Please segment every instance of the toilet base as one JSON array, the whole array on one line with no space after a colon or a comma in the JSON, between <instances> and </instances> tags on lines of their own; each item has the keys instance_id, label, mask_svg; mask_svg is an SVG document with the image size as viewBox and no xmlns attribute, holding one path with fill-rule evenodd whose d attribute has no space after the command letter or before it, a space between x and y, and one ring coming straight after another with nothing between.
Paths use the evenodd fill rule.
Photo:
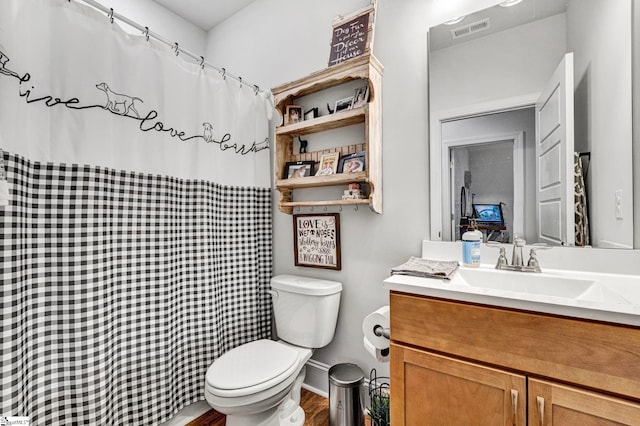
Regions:
<instances>
[{"instance_id":1,"label":"toilet base","mask_svg":"<svg viewBox=\"0 0 640 426\"><path fill-rule=\"evenodd\" d=\"M227 414L226 421L226 426L303 426L305 419L305 413L300 404L301 387L306 374L306 367L303 366L286 397L281 403L267 410L261 412L250 414L234 413L236 414Z\"/></svg>"},{"instance_id":2,"label":"toilet base","mask_svg":"<svg viewBox=\"0 0 640 426\"><path fill-rule=\"evenodd\" d=\"M305 413L302 407L298 406L294 412L294 413L290 415L285 418L279 418L279 426L303 426L305 421Z\"/></svg>"}]
</instances>

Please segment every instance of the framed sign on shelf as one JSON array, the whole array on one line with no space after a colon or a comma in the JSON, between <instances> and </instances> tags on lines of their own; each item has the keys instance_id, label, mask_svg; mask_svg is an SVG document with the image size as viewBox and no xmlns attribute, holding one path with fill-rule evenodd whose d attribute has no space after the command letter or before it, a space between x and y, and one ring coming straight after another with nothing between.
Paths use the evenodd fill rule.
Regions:
<instances>
[{"instance_id":1,"label":"framed sign on shelf","mask_svg":"<svg viewBox=\"0 0 640 426\"><path fill-rule=\"evenodd\" d=\"M375 3L346 17L342 17L333 23L331 47L328 66L332 66L361 55L372 50L375 9Z\"/></svg>"},{"instance_id":2,"label":"framed sign on shelf","mask_svg":"<svg viewBox=\"0 0 640 426\"><path fill-rule=\"evenodd\" d=\"M340 217L338 213L324 213L320 214L293 214L294 245L295 265L328 269L341 270L340 231Z\"/></svg>"}]
</instances>

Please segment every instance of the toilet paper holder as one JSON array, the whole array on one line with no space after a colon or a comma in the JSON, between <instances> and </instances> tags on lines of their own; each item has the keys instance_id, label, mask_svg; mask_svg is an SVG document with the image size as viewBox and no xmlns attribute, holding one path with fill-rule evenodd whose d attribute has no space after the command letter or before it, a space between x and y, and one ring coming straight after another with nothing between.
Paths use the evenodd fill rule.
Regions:
<instances>
[{"instance_id":1,"label":"toilet paper holder","mask_svg":"<svg viewBox=\"0 0 640 426\"><path fill-rule=\"evenodd\" d=\"M379 337L383 337L390 340L390 328L385 328L380 325L376 325L373 330L374 334Z\"/></svg>"}]
</instances>

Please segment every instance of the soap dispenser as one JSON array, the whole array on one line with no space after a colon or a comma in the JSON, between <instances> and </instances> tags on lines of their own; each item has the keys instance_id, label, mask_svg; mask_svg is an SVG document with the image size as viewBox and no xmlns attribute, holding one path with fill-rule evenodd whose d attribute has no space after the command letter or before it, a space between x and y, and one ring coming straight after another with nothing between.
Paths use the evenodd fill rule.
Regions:
<instances>
[{"instance_id":1,"label":"soap dispenser","mask_svg":"<svg viewBox=\"0 0 640 426\"><path fill-rule=\"evenodd\" d=\"M476 219L471 219L469 229L462 235L463 253L463 265L466 267L479 267L480 263L480 245L483 238L483 235L481 231L477 229L477 223Z\"/></svg>"}]
</instances>

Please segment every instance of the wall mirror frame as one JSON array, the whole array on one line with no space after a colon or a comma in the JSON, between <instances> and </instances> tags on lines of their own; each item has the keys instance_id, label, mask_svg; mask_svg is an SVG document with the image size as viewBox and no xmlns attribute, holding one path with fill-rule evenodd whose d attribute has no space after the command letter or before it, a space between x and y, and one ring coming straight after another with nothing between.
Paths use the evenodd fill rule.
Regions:
<instances>
[{"instance_id":1,"label":"wall mirror frame","mask_svg":"<svg viewBox=\"0 0 640 426\"><path fill-rule=\"evenodd\" d=\"M627 0L631 11L621 18L619 9L615 19L622 19L623 27L629 24L621 51L626 51L624 72L628 82L624 92L628 106L620 113L605 111L607 102L602 101L594 105L602 92L615 97L616 85L609 87L595 80L603 73L593 56L585 58L584 47L576 38L585 33L572 33L565 28L564 40L559 42L553 33L541 26L537 29L544 32L537 46L559 46L563 50L554 52L556 58L575 50L574 102L575 116L575 151L589 151L591 155L587 185L593 216L590 246L601 248L640 248L640 44L640 0ZM456 49L446 45L437 47L442 34L465 25L471 27L481 21L488 11L498 12L508 10L497 5L470 15L462 23L451 26L439 25L428 30L430 178L430 201L431 241L451 241L452 229L456 224L452 216L456 204L451 200L455 191L443 184L453 180L447 176L450 160L446 151L451 141L443 140L443 124L468 118L499 112L519 109L535 105L544 89L539 86L523 84L518 90L503 90L496 80L504 80L504 86L519 84L519 80L542 81L551 73L547 65L544 77L533 76L536 66L527 63L522 57L511 59L495 54L484 53L505 68L521 69L520 74L513 77L494 77L494 81L474 95L472 85L479 81L461 83L454 78L465 73L478 77L488 73L489 68L475 71L470 67L479 59L473 55L454 61L451 56ZM595 10L609 0L525 0L520 4L529 8L534 21L523 25L538 25L546 19L545 25L577 26L579 21L589 22L593 26L585 31L595 34L594 25L606 21L605 14L597 16L576 9L579 3L587 3ZM469 42L478 46L482 37L487 44L492 38L513 39L517 45L519 34L507 37L498 34L476 35ZM615 217L615 193L623 188L622 219ZM563 12L551 12L543 17L548 2L566 5ZM526 184L530 185L531 167L537 163L529 158L525 166L529 171L524 173ZM609 51L615 50L607 40L595 40L588 49L609 45ZM530 204L525 210L524 219L528 231L531 227ZM465 71L451 70L451 62L469 68ZM491 22L497 31L504 31L497 20ZM618 140L622 142L618 152L613 144ZM532 238L526 238L526 229L524 236L529 243L539 242ZM619 181L607 182L611 176L617 177ZM621 116L626 120L622 125L617 121ZM534 204L534 215L540 207ZM515 209L522 208L519 204L513 203ZM609 78L610 82L616 83L616 78ZM551 38L544 40L546 33Z\"/></svg>"}]
</instances>

